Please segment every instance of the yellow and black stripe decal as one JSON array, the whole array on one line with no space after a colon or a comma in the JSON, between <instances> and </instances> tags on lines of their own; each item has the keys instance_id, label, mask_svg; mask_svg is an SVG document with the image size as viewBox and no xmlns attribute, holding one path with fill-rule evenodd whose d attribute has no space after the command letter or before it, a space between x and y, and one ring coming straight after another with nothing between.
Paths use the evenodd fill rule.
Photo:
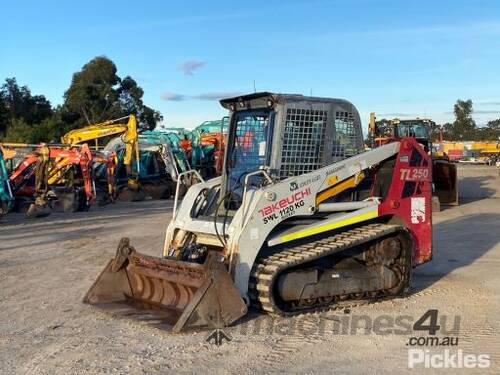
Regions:
<instances>
[{"instance_id":1,"label":"yellow and black stripe decal","mask_svg":"<svg viewBox=\"0 0 500 375\"><path fill-rule=\"evenodd\" d=\"M304 238L329 231L354 224L372 219L378 217L378 207L375 207L361 213L338 220L321 225L310 228L306 228L293 233L287 234L274 238L269 241L269 245L272 246Z\"/></svg>"}]
</instances>

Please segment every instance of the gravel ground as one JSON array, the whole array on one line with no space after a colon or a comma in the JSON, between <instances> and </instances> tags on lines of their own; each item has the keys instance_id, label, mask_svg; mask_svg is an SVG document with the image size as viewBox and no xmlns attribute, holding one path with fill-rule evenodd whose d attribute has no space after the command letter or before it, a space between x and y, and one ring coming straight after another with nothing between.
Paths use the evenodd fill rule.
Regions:
<instances>
[{"instance_id":1,"label":"gravel ground","mask_svg":"<svg viewBox=\"0 0 500 375\"><path fill-rule=\"evenodd\" d=\"M459 166L461 206L446 209L434 215L434 260L414 271L411 289L406 297L340 311L278 319L252 312L234 327L225 330L233 340L218 347L205 341L207 332L174 335L150 322L123 318L81 303L82 297L115 251L120 238L127 235L139 252L160 256L166 227L171 215L172 201L151 201L94 208L88 213L54 214L47 218L28 221L19 214L10 214L0 222L0 374L109 374L202 373L277 373L381 373L456 373L457 369L408 369L409 338L417 334L410 330L412 324L429 309L437 309L441 327L437 337L449 336L458 337L458 346L448 348L452 352L487 354L491 357L491 368L469 370L473 373L498 373L500 360L500 271L500 180L497 168L481 166ZM443 347L424 346L432 353L443 353ZM397 323L406 322L405 330Z\"/></svg>"}]
</instances>

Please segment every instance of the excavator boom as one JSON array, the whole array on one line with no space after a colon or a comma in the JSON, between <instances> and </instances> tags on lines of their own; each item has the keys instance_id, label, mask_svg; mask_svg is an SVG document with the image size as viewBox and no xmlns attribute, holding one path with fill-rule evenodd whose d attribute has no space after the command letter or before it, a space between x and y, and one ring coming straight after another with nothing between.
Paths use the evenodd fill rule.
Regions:
<instances>
[{"instance_id":1,"label":"excavator boom","mask_svg":"<svg viewBox=\"0 0 500 375\"><path fill-rule=\"evenodd\" d=\"M137 127L137 118L133 115L129 115L124 117L90 125L84 128L71 130L62 137L62 143L77 144L115 135L121 135L121 139L125 146L125 151L123 157L123 163L126 169L128 181L127 182L127 187L131 194L130 200L137 200L143 197L139 192L140 157ZM114 174L116 165L112 167L111 163L106 163L107 169L107 175L108 191L117 192L117 186L109 187L111 181L116 182L116 179L110 174ZM109 196L109 200L114 200L114 196ZM131 166L135 161L135 169Z\"/></svg>"}]
</instances>

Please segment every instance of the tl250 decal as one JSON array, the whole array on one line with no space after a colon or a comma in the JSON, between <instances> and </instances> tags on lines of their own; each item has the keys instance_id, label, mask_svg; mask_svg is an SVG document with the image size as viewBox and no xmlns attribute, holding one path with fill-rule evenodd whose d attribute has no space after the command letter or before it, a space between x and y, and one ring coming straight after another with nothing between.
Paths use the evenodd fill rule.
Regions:
<instances>
[{"instance_id":1,"label":"tl250 decal","mask_svg":"<svg viewBox=\"0 0 500 375\"><path fill-rule=\"evenodd\" d=\"M292 193L290 196L281 199L274 203L264 207L258 211L261 215L263 219L263 223L266 224L272 221L280 219L281 220L294 215L295 210L305 205L304 198L311 195L311 190L308 186L306 189Z\"/></svg>"},{"instance_id":2,"label":"tl250 decal","mask_svg":"<svg viewBox=\"0 0 500 375\"><path fill-rule=\"evenodd\" d=\"M429 169L425 168L412 168L414 169L401 168L400 171L400 179L404 181L411 181L426 180L430 177L429 174Z\"/></svg>"}]
</instances>

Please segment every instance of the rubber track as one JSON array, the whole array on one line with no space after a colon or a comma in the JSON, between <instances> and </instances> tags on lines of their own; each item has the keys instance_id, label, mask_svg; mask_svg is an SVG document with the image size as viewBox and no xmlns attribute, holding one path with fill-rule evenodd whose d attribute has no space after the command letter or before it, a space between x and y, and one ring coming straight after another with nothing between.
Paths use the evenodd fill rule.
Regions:
<instances>
[{"instance_id":1,"label":"rubber track","mask_svg":"<svg viewBox=\"0 0 500 375\"><path fill-rule=\"evenodd\" d=\"M332 255L364 243L404 230L404 226L374 223L353 229L305 244L296 246L265 257L261 257L257 259L250 276L249 291L249 296L251 301L254 306L267 312L282 315L294 315L297 313L321 310L321 306L309 308L301 308L294 311L283 311L275 304L272 292L273 287L276 276L287 269L301 264L310 262L323 257ZM332 302L340 307L349 304L344 303ZM332 306L328 306L326 310L331 310Z\"/></svg>"}]
</instances>

